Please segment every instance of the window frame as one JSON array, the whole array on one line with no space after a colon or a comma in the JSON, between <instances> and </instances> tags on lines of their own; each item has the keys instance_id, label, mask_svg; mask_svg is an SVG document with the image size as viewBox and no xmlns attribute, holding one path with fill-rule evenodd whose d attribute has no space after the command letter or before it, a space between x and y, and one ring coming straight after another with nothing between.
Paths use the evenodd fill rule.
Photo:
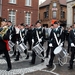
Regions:
<instances>
[{"instance_id":1,"label":"window frame","mask_svg":"<svg viewBox=\"0 0 75 75\"><path fill-rule=\"evenodd\" d=\"M9 0L9 3L14 4L15 4L18 2L15 0L15 3L13 0Z\"/></svg>"},{"instance_id":2,"label":"window frame","mask_svg":"<svg viewBox=\"0 0 75 75\"><path fill-rule=\"evenodd\" d=\"M32 6L32 0L25 0L25 6Z\"/></svg>"},{"instance_id":3,"label":"window frame","mask_svg":"<svg viewBox=\"0 0 75 75\"><path fill-rule=\"evenodd\" d=\"M53 19L56 19L57 17L57 11L52 11L52 14ZM56 18L55 16L54 18L55 14L53 12L56 12Z\"/></svg>"},{"instance_id":4,"label":"window frame","mask_svg":"<svg viewBox=\"0 0 75 75\"><path fill-rule=\"evenodd\" d=\"M55 2L53 2L53 8L56 8L57 7L57 3ZM56 4L56 5L55 6L55 4Z\"/></svg>"},{"instance_id":5,"label":"window frame","mask_svg":"<svg viewBox=\"0 0 75 75\"><path fill-rule=\"evenodd\" d=\"M16 15L16 11L15 10L9 10L9 12L8 17L10 21L11 21L13 25L16 25ZM11 14L10 15L10 11L12 14L12 11L15 13L15 15ZM15 17L14 21L13 22L13 17ZM12 18L9 18L10 17Z\"/></svg>"},{"instance_id":6,"label":"window frame","mask_svg":"<svg viewBox=\"0 0 75 75\"><path fill-rule=\"evenodd\" d=\"M25 15L25 24L30 25L31 23L31 13L30 12L26 12ZM30 20L29 21L29 19L30 19Z\"/></svg>"}]
</instances>

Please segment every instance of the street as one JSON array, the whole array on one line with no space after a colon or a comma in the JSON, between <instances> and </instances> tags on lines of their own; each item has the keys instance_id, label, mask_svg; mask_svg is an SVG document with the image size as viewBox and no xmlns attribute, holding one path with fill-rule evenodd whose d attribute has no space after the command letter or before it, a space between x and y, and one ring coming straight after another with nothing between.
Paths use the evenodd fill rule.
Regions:
<instances>
[{"instance_id":1,"label":"street","mask_svg":"<svg viewBox=\"0 0 75 75\"><path fill-rule=\"evenodd\" d=\"M36 58L36 62L35 65L31 65L30 63L31 57L31 51L29 51L30 56L29 59L25 59L25 57L26 57L24 53L21 53L20 60L18 61L14 61L14 58L12 57L11 56L12 55L10 51L10 54L12 65L12 70L8 71L6 71L7 67L7 66L6 62L4 58L3 59L1 54L0 59L0 75L75 75L75 63L74 65L74 69L72 70L68 70L70 56L68 55L67 57L66 64L65 64L62 66L61 67L58 63L58 59L57 61L58 57L56 55L54 62L54 63L52 68L47 68L46 65L48 64L49 58L45 58L45 62L43 63L41 63L41 58L40 60L37 56ZM47 44L43 45L46 46L46 45ZM67 45L66 43L65 45Z\"/></svg>"}]
</instances>

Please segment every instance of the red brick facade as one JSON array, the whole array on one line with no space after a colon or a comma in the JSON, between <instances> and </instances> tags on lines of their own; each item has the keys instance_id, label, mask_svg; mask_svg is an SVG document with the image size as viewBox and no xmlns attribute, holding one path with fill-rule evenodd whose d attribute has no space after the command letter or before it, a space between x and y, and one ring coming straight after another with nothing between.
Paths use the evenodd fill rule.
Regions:
<instances>
[{"instance_id":1,"label":"red brick facade","mask_svg":"<svg viewBox=\"0 0 75 75\"><path fill-rule=\"evenodd\" d=\"M2 0L2 13L1 17L8 19L8 14L9 16L8 12L9 14L9 10L15 10L16 12L16 24L24 23L25 21L25 14L26 12L30 12L31 14L31 24L33 24L37 21L35 20L38 20L38 5L39 1L38 3L39 0L31 0L32 2L31 1L31 6L25 6L25 0L17 0L17 2L18 3L14 4L9 3L9 0Z\"/></svg>"},{"instance_id":2,"label":"red brick facade","mask_svg":"<svg viewBox=\"0 0 75 75\"><path fill-rule=\"evenodd\" d=\"M39 18L40 18L40 20L41 20L43 25L47 25L50 26L51 25L51 21L54 19L54 20L61 21L61 22L66 22L67 19L67 4L66 4L66 0L47 0L39 6L39 15L41 16ZM56 18L53 18L53 11L56 11ZM64 18L61 18L62 12L64 12L65 13ZM56 7L53 7L53 3L56 3L57 5ZM44 15L44 13L48 12L48 14ZM48 15L48 17L46 15ZM45 18L44 16L46 16Z\"/></svg>"}]
</instances>

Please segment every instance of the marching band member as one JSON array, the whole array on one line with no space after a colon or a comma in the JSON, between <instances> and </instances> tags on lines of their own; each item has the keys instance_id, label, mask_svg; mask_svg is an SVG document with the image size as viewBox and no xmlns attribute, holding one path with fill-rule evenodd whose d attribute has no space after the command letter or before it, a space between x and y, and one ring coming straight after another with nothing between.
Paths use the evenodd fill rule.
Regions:
<instances>
[{"instance_id":1,"label":"marching band member","mask_svg":"<svg viewBox=\"0 0 75 75\"><path fill-rule=\"evenodd\" d=\"M26 36L25 38L26 34L25 33L25 26L22 22L20 25L20 33L21 31L20 38L22 39L20 39L23 43L24 41L24 45L26 40L25 41ZM30 58L29 57L29 52L28 54L27 50L28 49L24 50L24 52L27 56L26 59Z\"/></svg>"},{"instance_id":2,"label":"marching band member","mask_svg":"<svg viewBox=\"0 0 75 75\"><path fill-rule=\"evenodd\" d=\"M26 37L27 39L25 31L25 26L22 22L19 26L19 30L20 29L18 33L18 37L17 38L18 40L17 41L19 46L19 43L24 42L25 45L26 43ZM17 53L15 61L18 61L20 56L20 51L17 52L19 53ZM26 59L30 58L29 57L29 52L28 54L27 50L28 49L24 50L24 52L27 56Z\"/></svg>"},{"instance_id":3,"label":"marching band member","mask_svg":"<svg viewBox=\"0 0 75 75\"><path fill-rule=\"evenodd\" d=\"M42 46L44 41L43 41L43 31L41 26L41 21L39 20L36 22L36 29L34 29L34 34L33 34L33 37L34 37L34 43L33 46L35 46L37 42L40 42ZM34 51L32 51L32 59L31 59L31 64L35 64L36 55ZM37 33L38 33L39 38L41 38L38 40ZM42 59L41 62L44 62L44 60ZM44 52L42 52L42 54L44 56ZM36 33L36 32L38 32Z\"/></svg>"},{"instance_id":4,"label":"marching band member","mask_svg":"<svg viewBox=\"0 0 75 75\"><path fill-rule=\"evenodd\" d=\"M70 26L67 31L66 34L66 39L68 43L68 47L67 52L70 53L71 46L70 43L69 36L71 29L72 31L72 26Z\"/></svg>"},{"instance_id":5,"label":"marching band member","mask_svg":"<svg viewBox=\"0 0 75 75\"><path fill-rule=\"evenodd\" d=\"M69 70L72 69L73 69L73 65L74 61L72 60L74 60L75 50L75 24L74 22L73 28L70 32L69 34L69 38L71 47L71 57L69 63L69 68L68 66Z\"/></svg>"},{"instance_id":6,"label":"marching band member","mask_svg":"<svg viewBox=\"0 0 75 75\"><path fill-rule=\"evenodd\" d=\"M15 37L16 45L18 45L20 40L20 25L15 25L15 29L16 33L14 37ZM17 50L16 54L17 52L15 61L18 61L20 56L20 52L18 51ZM16 50L16 49L15 48L15 50Z\"/></svg>"},{"instance_id":7,"label":"marching band member","mask_svg":"<svg viewBox=\"0 0 75 75\"><path fill-rule=\"evenodd\" d=\"M8 41L9 40L9 33L8 30L6 32L4 32L1 35L3 35L3 37L0 36L0 55L1 53L4 53L5 57L6 58L7 64L8 65L7 71L8 71L12 69L12 66L11 65L10 57L8 52L8 48L9 48ZM6 19L2 19L2 21L1 21L1 25L3 29L6 27L7 27L7 22ZM4 35L3 34L4 34Z\"/></svg>"},{"instance_id":8,"label":"marching band member","mask_svg":"<svg viewBox=\"0 0 75 75\"><path fill-rule=\"evenodd\" d=\"M48 58L51 46L50 48L49 43L50 40L49 39L51 32L53 28L53 23L50 27L49 29L48 27L48 34L49 36L47 42L48 40L47 47L46 54L45 58Z\"/></svg>"},{"instance_id":9,"label":"marching band member","mask_svg":"<svg viewBox=\"0 0 75 75\"><path fill-rule=\"evenodd\" d=\"M7 24L8 24L9 32L10 36L9 34L9 40L13 42L12 43L16 44L16 31L14 26L13 26L11 21L8 21ZM12 49L13 49L13 53L15 53L11 56L13 57L16 56L16 46L14 45Z\"/></svg>"},{"instance_id":10,"label":"marching band member","mask_svg":"<svg viewBox=\"0 0 75 75\"><path fill-rule=\"evenodd\" d=\"M60 43L62 47L63 43L62 44L63 39L63 35L64 36L62 32L61 34L61 31L58 27L58 23L59 22L55 21L53 26L54 26L53 30L51 32L50 36L49 40L50 38L50 42L49 46L52 47L51 50L51 56L49 62L50 63L46 66L49 68L52 68L53 64L54 56L55 58L54 49L59 46Z\"/></svg>"},{"instance_id":11,"label":"marching band member","mask_svg":"<svg viewBox=\"0 0 75 75\"><path fill-rule=\"evenodd\" d=\"M32 44L32 31L31 26L30 24L27 32L27 39L29 47L29 50L31 50Z\"/></svg>"}]
</instances>

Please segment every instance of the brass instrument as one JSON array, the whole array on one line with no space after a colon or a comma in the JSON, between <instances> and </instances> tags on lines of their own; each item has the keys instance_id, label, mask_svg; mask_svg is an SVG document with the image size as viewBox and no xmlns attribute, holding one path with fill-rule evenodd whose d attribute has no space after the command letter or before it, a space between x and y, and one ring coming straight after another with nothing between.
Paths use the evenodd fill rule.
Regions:
<instances>
[{"instance_id":1,"label":"brass instrument","mask_svg":"<svg viewBox=\"0 0 75 75\"><path fill-rule=\"evenodd\" d=\"M0 36L3 37L6 33L8 31L8 27L6 25L4 28L3 26L3 30L0 32Z\"/></svg>"}]
</instances>

